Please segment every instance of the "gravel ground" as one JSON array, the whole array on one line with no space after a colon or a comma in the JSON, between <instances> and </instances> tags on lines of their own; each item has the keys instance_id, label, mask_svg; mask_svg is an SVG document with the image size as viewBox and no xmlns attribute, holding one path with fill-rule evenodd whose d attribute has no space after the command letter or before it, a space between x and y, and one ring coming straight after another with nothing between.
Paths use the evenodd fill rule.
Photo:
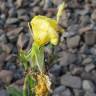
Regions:
<instances>
[{"instance_id":1,"label":"gravel ground","mask_svg":"<svg viewBox=\"0 0 96 96\"><path fill-rule=\"evenodd\" d=\"M55 47L53 51L51 49L47 48L45 49L47 54L46 57L46 66L48 66L48 71L53 83L52 89L53 89L51 96L96 96L96 0L65 0L66 4L66 7L64 12L63 13L59 23L65 30L65 33L61 36L59 45ZM32 43L32 38L27 25L28 21L30 21L32 17L39 14L48 16L49 17L55 18L56 10L57 6L64 0L0 0L0 96L8 96L5 89L4 89L6 85L14 84L14 86L19 86L20 88L23 84L23 79L24 75L22 66L21 66L17 56L20 47L26 50L28 50L29 49Z\"/></svg>"}]
</instances>

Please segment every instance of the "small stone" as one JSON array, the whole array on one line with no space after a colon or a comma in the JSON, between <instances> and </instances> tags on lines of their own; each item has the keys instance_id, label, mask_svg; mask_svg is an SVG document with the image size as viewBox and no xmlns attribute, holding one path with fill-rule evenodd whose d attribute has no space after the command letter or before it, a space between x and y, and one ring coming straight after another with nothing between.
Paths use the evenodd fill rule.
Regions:
<instances>
[{"instance_id":1,"label":"small stone","mask_svg":"<svg viewBox=\"0 0 96 96\"><path fill-rule=\"evenodd\" d=\"M11 54L9 55L5 58L6 63L7 62L16 62L17 56L18 55L13 54Z\"/></svg>"},{"instance_id":2,"label":"small stone","mask_svg":"<svg viewBox=\"0 0 96 96\"><path fill-rule=\"evenodd\" d=\"M68 48L75 48L79 46L80 38L80 36L73 36L75 37L67 38L67 44Z\"/></svg>"},{"instance_id":3,"label":"small stone","mask_svg":"<svg viewBox=\"0 0 96 96\"><path fill-rule=\"evenodd\" d=\"M27 15L22 15L24 16L20 16L18 17L20 20L28 22L29 18Z\"/></svg>"},{"instance_id":4,"label":"small stone","mask_svg":"<svg viewBox=\"0 0 96 96\"><path fill-rule=\"evenodd\" d=\"M16 64L8 62L7 62L5 66L6 69L14 72L15 69L16 71Z\"/></svg>"},{"instance_id":5,"label":"small stone","mask_svg":"<svg viewBox=\"0 0 96 96\"><path fill-rule=\"evenodd\" d=\"M18 9L20 10L17 10L18 17L20 16L24 16L22 15L26 14L26 10L22 9Z\"/></svg>"},{"instance_id":6,"label":"small stone","mask_svg":"<svg viewBox=\"0 0 96 96\"><path fill-rule=\"evenodd\" d=\"M0 91L0 96L8 96L7 92L3 89L1 90Z\"/></svg>"},{"instance_id":7,"label":"small stone","mask_svg":"<svg viewBox=\"0 0 96 96\"><path fill-rule=\"evenodd\" d=\"M87 91L94 92L95 88L93 83L91 81L87 80L83 80L83 89Z\"/></svg>"},{"instance_id":8,"label":"small stone","mask_svg":"<svg viewBox=\"0 0 96 96\"><path fill-rule=\"evenodd\" d=\"M94 55L96 55L96 48L92 47L91 49L91 53Z\"/></svg>"},{"instance_id":9,"label":"small stone","mask_svg":"<svg viewBox=\"0 0 96 96\"><path fill-rule=\"evenodd\" d=\"M1 70L0 73L0 79L3 83L8 84L10 83L13 77L13 73L11 71L5 70Z\"/></svg>"},{"instance_id":10,"label":"small stone","mask_svg":"<svg viewBox=\"0 0 96 96\"><path fill-rule=\"evenodd\" d=\"M22 79L17 80L14 84L18 86L23 86L24 82L24 78Z\"/></svg>"},{"instance_id":11,"label":"small stone","mask_svg":"<svg viewBox=\"0 0 96 96\"><path fill-rule=\"evenodd\" d=\"M59 95L66 89L65 86L58 86L60 87L56 87L54 90L54 93L52 94L58 94Z\"/></svg>"},{"instance_id":12,"label":"small stone","mask_svg":"<svg viewBox=\"0 0 96 96\"><path fill-rule=\"evenodd\" d=\"M79 29L80 34L85 33L91 30L92 30L92 26L85 26L87 27L83 27Z\"/></svg>"},{"instance_id":13,"label":"small stone","mask_svg":"<svg viewBox=\"0 0 96 96\"><path fill-rule=\"evenodd\" d=\"M89 92L87 91L84 96L96 96L96 93L92 92Z\"/></svg>"},{"instance_id":14,"label":"small stone","mask_svg":"<svg viewBox=\"0 0 96 96\"><path fill-rule=\"evenodd\" d=\"M80 75L82 73L83 69L82 67L76 67L72 70L71 74L72 72L72 75Z\"/></svg>"},{"instance_id":15,"label":"small stone","mask_svg":"<svg viewBox=\"0 0 96 96\"><path fill-rule=\"evenodd\" d=\"M8 54L12 51L13 45L9 43L5 44L1 44L1 46L2 50Z\"/></svg>"},{"instance_id":16,"label":"small stone","mask_svg":"<svg viewBox=\"0 0 96 96\"><path fill-rule=\"evenodd\" d=\"M60 93L62 94L58 96L72 96L72 95L71 91L67 88L63 93Z\"/></svg>"},{"instance_id":17,"label":"small stone","mask_svg":"<svg viewBox=\"0 0 96 96\"><path fill-rule=\"evenodd\" d=\"M80 52L81 53L88 55L91 54L91 49L85 44L81 47Z\"/></svg>"},{"instance_id":18,"label":"small stone","mask_svg":"<svg viewBox=\"0 0 96 96\"><path fill-rule=\"evenodd\" d=\"M96 7L96 0L92 0L92 3L93 7Z\"/></svg>"},{"instance_id":19,"label":"small stone","mask_svg":"<svg viewBox=\"0 0 96 96\"><path fill-rule=\"evenodd\" d=\"M61 73L61 66L56 64L52 66L50 70L49 68L50 73L54 74L55 76L59 76Z\"/></svg>"},{"instance_id":20,"label":"small stone","mask_svg":"<svg viewBox=\"0 0 96 96\"><path fill-rule=\"evenodd\" d=\"M84 90L78 89L73 89L74 95L75 96L84 96Z\"/></svg>"},{"instance_id":21,"label":"small stone","mask_svg":"<svg viewBox=\"0 0 96 96\"><path fill-rule=\"evenodd\" d=\"M83 71L81 75L81 78L87 80L91 80L92 78L92 74L88 72Z\"/></svg>"},{"instance_id":22,"label":"small stone","mask_svg":"<svg viewBox=\"0 0 96 96\"><path fill-rule=\"evenodd\" d=\"M18 8L22 6L23 0L16 0L16 7Z\"/></svg>"},{"instance_id":23,"label":"small stone","mask_svg":"<svg viewBox=\"0 0 96 96\"><path fill-rule=\"evenodd\" d=\"M30 37L28 36L26 35L28 34L25 34L21 33L21 35L20 33L17 41L17 44L18 48L23 48L27 46L28 46Z\"/></svg>"},{"instance_id":24,"label":"small stone","mask_svg":"<svg viewBox=\"0 0 96 96\"><path fill-rule=\"evenodd\" d=\"M61 84L65 86L73 88L77 88L77 89L81 88L81 84L82 84L81 78L75 76L67 75L63 75L60 80L61 80Z\"/></svg>"},{"instance_id":25,"label":"small stone","mask_svg":"<svg viewBox=\"0 0 96 96\"><path fill-rule=\"evenodd\" d=\"M88 72L89 72L95 68L95 65L93 64L89 64L85 66L85 71Z\"/></svg>"},{"instance_id":26,"label":"small stone","mask_svg":"<svg viewBox=\"0 0 96 96\"><path fill-rule=\"evenodd\" d=\"M86 45L91 46L95 44L96 40L96 34L93 32L86 32L84 37Z\"/></svg>"},{"instance_id":27,"label":"small stone","mask_svg":"<svg viewBox=\"0 0 96 96\"><path fill-rule=\"evenodd\" d=\"M15 28L14 30L7 32L7 36L8 38L11 42L15 41L18 35L22 30L24 28L20 27L19 28Z\"/></svg>"},{"instance_id":28,"label":"small stone","mask_svg":"<svg viewBox=\"0 0 96 96\"><path fill-rule=\"evenodd\" d=\"M96 21L96 10L94 10L91 16L92 19Z\"/></svg>"},{"instance_id":29,"label":"small stone","mask_svg":"<svg viewBox=\"0 0 96 96\"><path fill-rule=\"evenodd\" d=\"M89 64L93 61L92 60L89 56L88 58L85 58L82 63L83 64Z\"/></svg>"},{"instance_id":30,"label":"small stone","mask_svg":"<svg viewBox=\"0 0 96 96\"><path fill-rule=\"evenodd\" d=\"M6 43L7 41L5 34L2 34L0 37L0 43L3 42L1 43Z\"/></svg>"},{"instance_id":31,"label":"small stone","mask_svg":"<svg viewBox=\"0 0 96 96\"><path fill-rule=\"evenodd\" d=\"M16 18L8 18L6 22L7 25L13 24L18 22L20 21Z\"/></svg>"},{"instance_id":32,"label":"small stone","mask_svg":"<svg viewBox=\"0 0 96 96\"><path fill-rule=\"evenodd\" d=\"M33 12L36 13L40 13L40 7L37 6L33 8Z\"/></svg>"},{"instance_id":33,"label":"small stone","mask_svg":"<svg viewBox=\"0 0 96 96\"><path fill-rule=\"evenodd\" d=\"M62 3L64 1L62 0L52 0L52 2L56 5L58 5Z\"/></svg>"},{"instance_id":34,"label":"small stone","mask_svg":"<svg viewBox=\"0 0 96 96\"><path fill-rule=\"evenodd\" d=\"M60 57L59 61L60 59L60 64L64 66L71 64L76 62L77 58L77 55L72 53L67 52L63 51L65 52L61 52Z\"/></svg>"},{"instance_id":35,"label":"small stone","mask_svg":"<svg viewBox=\"0 0 96 96\"><path fill-rule=\"evenodd\" d=\"M4 65L5 57L6 59L7 54L3 52L4 53L0 53L0 71Z\"/></svg>"}]
</instances>

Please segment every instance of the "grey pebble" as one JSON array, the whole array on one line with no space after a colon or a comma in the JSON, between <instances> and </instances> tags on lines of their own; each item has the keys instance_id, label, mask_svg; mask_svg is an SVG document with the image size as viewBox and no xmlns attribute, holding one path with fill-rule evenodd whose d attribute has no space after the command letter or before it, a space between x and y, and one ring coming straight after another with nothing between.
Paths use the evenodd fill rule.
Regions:
<instances>
[{"instance_id":1,"label":"grey pebble","mask_svg":"<svg viewBox=\"0 0 96 96\"><path fill-rule=\"evenodd\" d=\"M54 93L52 94L61 94L61 92L62 92L66 89L65 86L61 85L62 86L57 87L54 89Z\"/></svg>"},{"instance_id":2,"label":"grey pebble","mask_svg":"<svg viewBox=\"0 0 96 96\"><path fill-rule=\"evenodd\" d=\"M64 66L74 63L77 61L77 55L69 52L64 51L64 53L63 51L60 55L60 59L58 60L60 60L60 64Z\"/></svg>"},{"instance_id":3,"label":"grey pebble","mask_svg":"<svg viewBox=\"0 0 96 96\"><path fill-rule=\"evenodd\" d=\"M83 80L83 81L82 85L83 83L83 88L85 91L94 92L95 88L94 84L92 82L88 80Z\"/></svg>"},{"instance_id":4,"label":"grey pebble","mask_svg":"<svg viewBox=\"0 0 96 96\"><path fill-rule=\"evenodd\" d=\"M81 88L82 81L81 78L80 78L76 76L67 75L63 75L60 79L61 80L61 84L64 84L62 85L67 86L73 88L77 88L77 89Z\"/></svg>"},{"instance_id":5,"label":"grey pebble","mask_svg":"<svg viewBox=\"0 0 96 96\"><path fill-rule=\"evenodd\" d=\"M80 40L80 36L78 35L79 36L74 36L70 38L67 38L67 44L68 48L75 48L79 46Z\"/></svg>"},{"instance_id":6,"label":"grey pebble","mask_svg":"<svg viewBox=\"0 0 96 96\"><path fill-rule=\"evenodd\" d=\"M7 92L3 89L1 89L0 92L0 96L8 96Z\"/></svg>"},{"instance_id":7,"label":"grey pebble","mask_svg":"<svg viewBox=\"0 0 96 96\"><path fill-rule=\"evenodd\" d=\"M95 64L89 64L85 66L85 71L88 72L92 71L95 67Z\"/></svg>"},{"instance_id":8,"label":"grey pebble","mask_svg":"<svg viewBox=\"0 0 96 96\"><path fill-rule=\"evenodd\" d=\"M96 33L92 32L86 32L84 37L86 45L91 46L95 44L96 40Z\"/></svg>"},{"instance_id":9,"label":"grey pebble","mask_svg":"<svg viewBox=\"0 0 96 96\"><path fill-rule=\"evenodd\" d=\"M87 91L84 96L96 96L96 93L92 92L89 92Z\"/></svg>"}]
</instances>

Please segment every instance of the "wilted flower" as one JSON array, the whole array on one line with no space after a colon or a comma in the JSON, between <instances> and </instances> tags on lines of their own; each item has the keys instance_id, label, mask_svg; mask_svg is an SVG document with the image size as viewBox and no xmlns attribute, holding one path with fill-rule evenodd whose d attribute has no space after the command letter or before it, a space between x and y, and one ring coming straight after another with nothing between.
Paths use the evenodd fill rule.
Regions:
<instances>
[{"instance_id":1,"label":"wilted flower","mask_svg":"<svg viewBox=\"0 0 96 96\"><path fill-rule=\"evenodd\" d=\"M54 45L56 45L58 42L59 37L58 33L58 29L59 30L61 29L59 28L56 20L49 18L45 16L42 16L38 15L40 16L36 16L31 20L30 24L29 22L31 29L32 27L33 32L33 36L34 42L38 44L40 46L44 45L50 42Z\"/></svg>"},{"instance_id":2,"label":"wilted flower","mask_svg":"<svg viewBox=\"0 0 96 96\"><path fill-rule=\"evenodd\" d=\"M47 96L49 91L50 91L51 82L50 81L48 76L42 73L41 73L37 75L37 82L38 82L35 88L35 90L36 96Z\"/></svg>"}]
</instances>

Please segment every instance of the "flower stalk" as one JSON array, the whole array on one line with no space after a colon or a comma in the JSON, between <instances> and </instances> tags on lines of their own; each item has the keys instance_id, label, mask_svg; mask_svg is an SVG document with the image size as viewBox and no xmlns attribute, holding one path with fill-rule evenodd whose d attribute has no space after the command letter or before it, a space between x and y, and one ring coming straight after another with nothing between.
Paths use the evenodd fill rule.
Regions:
<instances>
[{"instance_id":1,"label":"flower stalk","mask_svg":"<svg viewBox=\"0 0 96 96\"><path fill-rule=\"evenodd\" d=\"M57 16L57 20L52 19L45 16L40 16L42 15L36 16L28 23L29 28L32 33L33 38L34 42L31 49L27 52L25 52L21 50L19 56L21 61L22 61L25 71L26 71L24 84L23 89L23 96L48 96L48 94L51 90L51 82L47 74L45 74L45 70L44 57L44 46L49 43L54 44L52 45L57 45L59 40L59 33L62 29L64 31L60 26L59 28L58 24L60 17L62 14L64 7L64 3L59 6ZM32 89L29 91L27 90ZM30 94L32 95L27 95Z\"/></svg>"}]
</instances>

